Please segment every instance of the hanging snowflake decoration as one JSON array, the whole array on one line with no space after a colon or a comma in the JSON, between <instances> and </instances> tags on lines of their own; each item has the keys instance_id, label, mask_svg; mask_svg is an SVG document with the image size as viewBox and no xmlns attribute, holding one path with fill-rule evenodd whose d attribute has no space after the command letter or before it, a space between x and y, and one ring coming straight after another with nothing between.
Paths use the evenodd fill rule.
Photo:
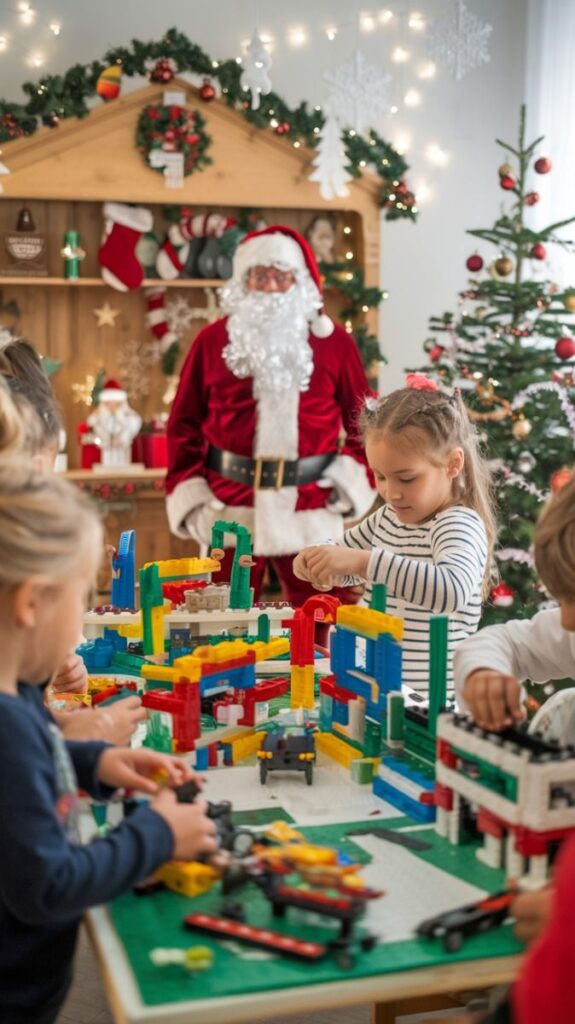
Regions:
<instances>
[{"instance_id":1,"label":"hanging snowflake decoration","mask_svg":"<svg viewBox=\"0 0 575 1024\"><path fill-rule=\"evenodd\" d=\"M456 0L449 14L433 23L429 32L427 52L431 59L446 68L451 77L458 81L481 64L491 62L488 50L488 42L492 29L491 25L482 21L466 7L462 0Z\"/></svg>"},{"instance_id":2,"label":"hanging snowflake decoration","mask_svg":"<svg viewBox=\"0 0 575 1024\"><path fill-rule=\"evenodd\" d=\"M206 287L204 291L206 295L207 302L205 306L195 307L191 306L185 297L178 296L166 302L166 311L168 327L176 336L178 340L182 339L188 332L195 321L202 320L212 323L222 315L213 289Z\"/></svg>"},{"instance_id":3,"label":"hanging snowflake decoration","mask_svg":"<svg viewBox=\"0 0 575 1024\"><path fill-rule=\"evenodd\" d=\"M341 126L353 128L358 134L362 134L373 125L374 119L388 111L387 95L391 79L391 74L381 72L368 62L361 51L357 50L350 60L336 68L325 72L323 77L330 89L328 107Z\"/></svg>"},{"instance_id":4,"label":"hanging snowflake decoration","mask_svg":"<svg viewBox=\"0 0 575 1024\"><path fill-rule=\"evenodd\" d=\"M260 105L260 95L266 95L271 91L272 85L269 73L272 63L271 57L267 50L263 41L258 35L256 31L246 49L246 55L243 62L244 69L240 78L240 85L243 90L251 92L251 110L257 110Z\"/></svg>"},{"instance_id":5,"label":"hanging snowflake decoration","mask_svg":"<svg viewBox=\"0 0 575 1024\"><path fill-rule=\"evenodd\" d=\"M157 361L157 356L151 343L131 340L121 345L117 355L118 374L131 400L136 400L149 394L150 388L150 379L148 371Z\"/></svg>"}]
</instances>

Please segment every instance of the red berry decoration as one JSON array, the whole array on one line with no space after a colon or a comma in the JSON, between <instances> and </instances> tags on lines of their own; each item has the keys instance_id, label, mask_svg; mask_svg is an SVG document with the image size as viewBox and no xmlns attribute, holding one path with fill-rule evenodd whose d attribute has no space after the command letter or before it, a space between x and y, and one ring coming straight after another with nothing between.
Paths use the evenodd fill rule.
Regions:
<instances>
[{"instance_id":1,"label":"red berry decoration","mask_svg":"<svg viewBox=\"0 0 575 1024\"><path fill-rule=\"evenodd\" d=\"M506 584L502 582L491 589L490 598L493 604L498 607L509 607L513 604L515 595L514 591Z\"/></svg>"},{"instance_id":2,"label":"red berry decoration","mask_svg":"<svg viewBox=\"0 0 575 1024\"><path fill-rule=\"evenodd\" d=\"M216 95L216 91L209 78L205 78L202 86L199 91L200 98L205 102L210 102L214 99Z\"/></svg>"},{"instance_id":3,"label":"red berry decoration","mask_svg":"<svg viewBox=\"0 0 575 1024\"><path fill-rule=\"evenodd\" d=\"M517 184L516 179L510 175L507 174L500 177L500 186L505 190L511 190L515 188Z\"/></svg>"},{"instance_id":4,"label":"red berry decoration","mask_svg":"<svg viewBox=\"0 0 575 1024\"><path fill-rule=\"evenodd\" d=\"M280 122L276 127L274 132L278 135L284 135L289 133L291 126L289 122L285 121L286 122Z\"/></svg>"},{"instance_id":5,"label":"red berry decoration","mask_svg":"<svg viewBox=\"0 0 575 1024\"><path fill-rule=\"evenodd\" d=\"M439 345L435 345L431 350L430 355L430 360L435 363L439 361L445 350L443 346Z\"/></svg>"},{"instance_id":6,"label":"red berry decoration","mask_svg":"<svg viewBox=\"0 0 575 1024\"><path fill-rule=\"evenodd\" d=\"M484 264L482 257L478 254L472 254L466 261L466 265L467 269L474 273L479 271L483 268Z\"/></svg>"},{"instance_id":7,"label":"red berry decoration","mask_svg":"<svg viewBox=\"0 0 575 1024\"><path fill-rule=\"evenodd\" d=\"M524 200L524 201L527 206L532 206L536 205L539 201L540 197L539 193L533 191L526 194Z\"/></svg>"},{"instance_id":8,"label":"red berry decoration","mask_svg":"<svg viewBox=\"0 0 575 1024\"><path fill-rule=\"evenodd\" d=\"M537 243L532 246L530 253L531 257L538 260L544 260L546 257L546 250L545 246L541 243Z\"/></svg>"},{"instance_id":9,"label":"red berry decoration","mask_svg":"<svg viewBox=\"0 0 575 1024\"><path fill-rule=\"evenodd\" d=\"M547 157L540 157L535 161L534 165L534 169L537 173L541 174L545 174L550 172L552 168L552 161Z\"/></svg>"},{"instance_id":10,"label":"red berry decoration","mask_svg":"<svg viewBox=\"0 0 575 1024\"><path fill-rule=\"evenodd\" d=\"M559 359L564 360L572 358L575 354L575 340L569 336L563 336L558 339L555 345L555 352Z\"/></svg>"}]
</instances>

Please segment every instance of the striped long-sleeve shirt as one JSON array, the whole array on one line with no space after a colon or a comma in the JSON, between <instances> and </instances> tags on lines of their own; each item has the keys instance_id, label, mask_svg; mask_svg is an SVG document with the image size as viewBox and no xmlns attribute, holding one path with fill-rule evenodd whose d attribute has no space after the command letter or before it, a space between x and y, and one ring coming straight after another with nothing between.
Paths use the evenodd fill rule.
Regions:
<instances>
[{"instance_id":1,"label":"striped long-sleeve shirt","mask_svg":"<svg viewBox=\"0 0 575 1024\"><path fill-rule=\"evenodd\" d=\"M401 523L391 508L385 505L366 519L347 531L339 543L353 548L372 549L366 576L367 584L364 603L369 604L372 583L386 583L388 597L387 606L388 612L404 618L403 681L406 686L419 692L428 690L429 642L429 620L431 614L447 614L449 618L448 641L448 692L452 691L452 658L455 645L476 631L481 611L481 591L487 556L487 541L483 522L476 512L464 506L451 506L422 524L410 525ZM348 576L346 584L356 581Z\"/></svg>"}]
</instances>

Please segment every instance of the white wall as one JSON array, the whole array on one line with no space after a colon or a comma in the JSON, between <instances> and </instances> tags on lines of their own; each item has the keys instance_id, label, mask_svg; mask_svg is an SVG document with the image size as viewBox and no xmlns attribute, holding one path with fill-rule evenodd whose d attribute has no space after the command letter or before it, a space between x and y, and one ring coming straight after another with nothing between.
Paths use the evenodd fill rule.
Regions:
<instances>
[{"instance_id":1,"label":"white wall","mask_svg":"<svg viewBox=\"0 0 575 1024\"><path fill-rule=\"evenodd\" d=\"M258 4L252 0L123 0L31 0L39 13L34 27L22 28L16 14L4 8L0 15L0 32L12 33L14 43L0 58L0 95L19 101L21 82L39 75L25 66L25 55L34 48L47 55L46 72L65 71L71 64L101 57L107 47L128 43L131 38L158 39L164 30L175 24L213 57L227 58L241 53L241 41L251 34L258 7L260 27L275 37L272 74L274 88L292 104L302 99L321 104L326 97L322 71L346 59L358 44L371 62L394 73L391 102L397 101L413 83L424 94L421 107L378 118L374 126L391 141L408 131L414 142L405 155L412 166L407 179L416 187L423 179L433 192L428 201L422 201L419 223L382 223L383 285L391 294L383 308L381 334L390 366L382 373L385 390L400 384L404 366L421 364L426 358L421 348L429 315L453 308L466 279L465 258L474 248L464 229L493 223L503 197L496 172L503 156L493 137L514 141L525 73L526 0L466 0L469 8L494 27L490 43L491 63L471 73L458 84L443 76L425 85L414 79L412 65L390 65L390 50L406 31L390 26L368 35L357 31L357 14L370 8L353 0L267 0ZM412 8L437 17L452 0L390 0L371 9L375 11L388 7L406 15ZM438 142L450 155L449 165L440 168L429 165L424 154L428 142ZM284 39L289 28L300 24L310 32L309 44L293 50ZM52 17L62 21L62 34L55 40L46 28ZM328 42L323 30L333 22L341 28L334 42ZM411 37L412 46L423 56L422 39Z\"/></svg>"}]
</instances>

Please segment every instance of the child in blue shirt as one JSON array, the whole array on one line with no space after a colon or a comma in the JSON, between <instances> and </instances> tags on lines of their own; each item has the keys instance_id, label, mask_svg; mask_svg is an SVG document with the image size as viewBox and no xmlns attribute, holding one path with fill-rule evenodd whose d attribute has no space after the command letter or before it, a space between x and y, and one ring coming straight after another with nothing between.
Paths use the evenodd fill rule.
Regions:
<instances>
[{"instance_id":1,"label":"child in blue shirt","mask_svg":"<svg viewBox=\"0 0 575 1024\"><path fill-rule=\"evenodd\" d=\"M173 789L192 775L179 759L149 751L115 747L101 742L66 742L41 699L40 685L55 672L76 640L102 551L102 529L96 513L83 494L63 480L39 472L24 460L4 456L0 462L0 797L0 1021L4 1024L53 1024L66 995L79 922L86 908L111 900L171 858L191 859L216 849L213 824L207 817L205 803L178 804ZM153 798L108 835L84 846L79 843L77 793L78 785L101 800L119 786L148 793ZM152 777L162 769L170 784L160 790Z\"/></svg>"}]
</instances>

